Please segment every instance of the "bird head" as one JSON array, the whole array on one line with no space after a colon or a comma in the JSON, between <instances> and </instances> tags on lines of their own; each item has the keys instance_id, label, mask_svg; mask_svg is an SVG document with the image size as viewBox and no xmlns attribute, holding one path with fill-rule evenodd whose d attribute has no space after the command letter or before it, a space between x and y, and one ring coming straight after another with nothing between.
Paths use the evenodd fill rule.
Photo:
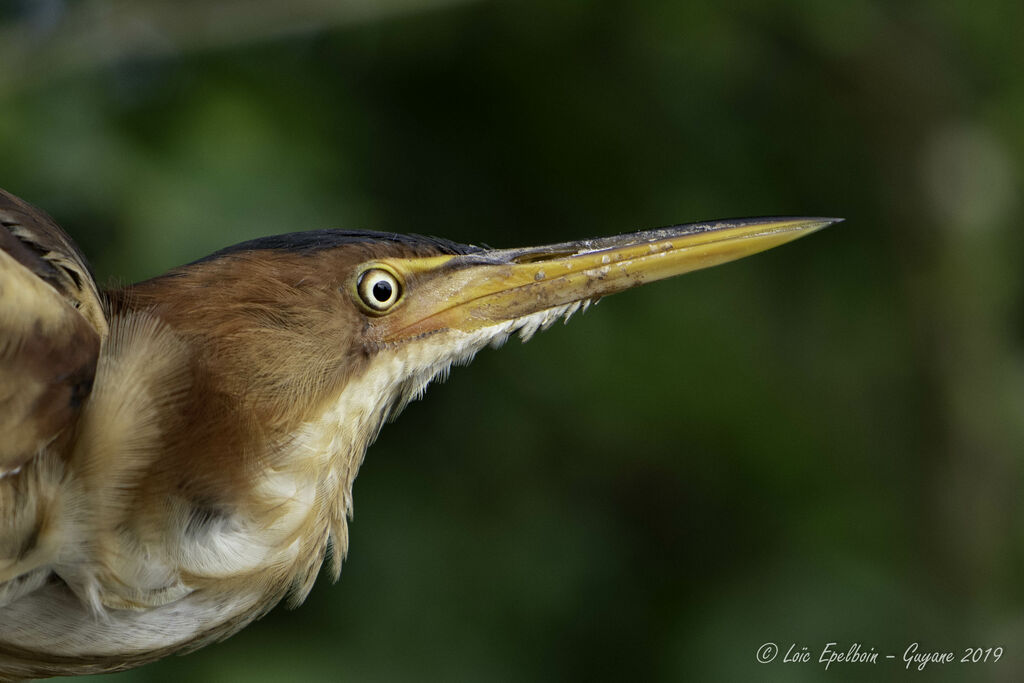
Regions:
<instances>
[{"instance_id":1,"label":"bird head","mask_svg":"<svg viewBox=\"0 0 1024 683\"><path fill-rule=\"evenodd\" d=\"M770 218L683 225L610 237L515 249L487 249L432 238L386 233L321 230L258 239L236 245L132 289L135 301L156 308L180 334L191 335L209 359L209 372L220 377L222 389L252 406L260 423L289 429L316 416L358 385L358 407L350 405L345 416L363 415L364 445L386 419L422 393L432 379L445 376L452 365L468 363L485 345L499 346L516 332L524 340L602 297L649 282L720 264L788 242L836 222L827 218Z\"/></svg>"}]
</instances>

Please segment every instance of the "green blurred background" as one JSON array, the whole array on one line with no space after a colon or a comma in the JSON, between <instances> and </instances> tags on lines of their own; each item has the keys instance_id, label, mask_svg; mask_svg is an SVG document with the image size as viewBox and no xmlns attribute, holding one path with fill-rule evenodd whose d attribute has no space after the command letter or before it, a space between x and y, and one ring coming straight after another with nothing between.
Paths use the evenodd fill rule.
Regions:
<instances>
[{"instance_id":1,"label":"green blurred background","mask_svg":"<svg viewBox=\"0 0 1024 683\"><path fill-rule=\"evenodd\" d=\"M21 0L0 9L0 185L47 209L82 243L102 283L142 279L245 238L300 229L343 227L426 233L495 247L545 243L709 218L779 214L844 216L847 223L755 258L620 295L529 343L485 352L384 430L357 479L350 554L338 586L323 580L297 611L278 610L224 643L116 676L119 681L225 681L902 680L904 648L961 652L969 646L1006 648L998 664L931 666L921 680L1021 680L1024 675L1024 514L1020 494L1024 448L1024 243L1020 186L1024 151L1024 5L1019 2L741 2L380 0L372 1ZM877 665L757 664L754 652L764 642L808 647L814 657L830 641L898 655Z\"/></svg>"}]
</instances>

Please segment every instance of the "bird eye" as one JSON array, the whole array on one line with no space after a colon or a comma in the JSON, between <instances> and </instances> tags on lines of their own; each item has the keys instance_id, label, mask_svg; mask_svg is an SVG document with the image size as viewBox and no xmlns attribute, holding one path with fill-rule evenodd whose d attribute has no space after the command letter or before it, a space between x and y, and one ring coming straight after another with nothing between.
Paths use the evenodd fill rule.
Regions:
<instances>
[{"instance_id":1,"label":"bird eye","mask_svg":"<svg viewBox=\"0 0 1024 683\"><path fill-rule=\"evenodd\" d=\"M401 295L401 288L397 278L390 272L381 268L376 267L367 270L360 277L357 284L357 291L362 302L374 312L384 312L396 304Z\"/></svg>"}]
</instances>

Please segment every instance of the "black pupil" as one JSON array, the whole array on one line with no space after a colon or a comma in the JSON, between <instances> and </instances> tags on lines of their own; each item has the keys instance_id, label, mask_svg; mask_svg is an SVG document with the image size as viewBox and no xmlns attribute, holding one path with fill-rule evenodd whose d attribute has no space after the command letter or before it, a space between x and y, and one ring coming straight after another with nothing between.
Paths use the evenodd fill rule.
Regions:
<instances>
[{"instance_id":1,"label":"black pupil","mask_svg":"<svg viewBox=\"0 0 1024 683\"><path fill-rule=\"evenodd\" d=\"M385 302L389 300L392 294L392 287L390 283L381 279L372 286L372 293L375 299L379 302Z\"/></svg>"}]
</instances>

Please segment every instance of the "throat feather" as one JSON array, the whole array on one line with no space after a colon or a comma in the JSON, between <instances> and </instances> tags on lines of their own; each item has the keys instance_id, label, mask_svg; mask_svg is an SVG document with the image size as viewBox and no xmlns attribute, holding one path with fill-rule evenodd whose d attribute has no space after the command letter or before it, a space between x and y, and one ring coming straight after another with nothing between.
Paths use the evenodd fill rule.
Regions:
<instances>
[{"instance_id":1,"label":"throat feather","mask_svg":"<svg viewBox=\"0 0 1024 683\"><path fill-rule=\"evenodd\" d=\"M306 473L308 483L315 488L316 509L312 511L307 537L318 539L318 546L309 559L312 563L296 574L309 582L295 589L299 602L306 595L330 545L332 576L337 577L348 548L347 519L351 518L353 510L352 488L367 449L377 437L384 423L396 417L409 402L421 398L431 381L446 379L452 365L467 365L479 350L487 346L499 347L513 334L518 333L524 342L562 318L567 321L578 310L587 308L589 301L580 301L556 307L470 332L443 330L436 334L377 351L361 374L350 379L320 415L302 425L291 437L282 461L286 470Z\"/></svg>"}]
</instances>

